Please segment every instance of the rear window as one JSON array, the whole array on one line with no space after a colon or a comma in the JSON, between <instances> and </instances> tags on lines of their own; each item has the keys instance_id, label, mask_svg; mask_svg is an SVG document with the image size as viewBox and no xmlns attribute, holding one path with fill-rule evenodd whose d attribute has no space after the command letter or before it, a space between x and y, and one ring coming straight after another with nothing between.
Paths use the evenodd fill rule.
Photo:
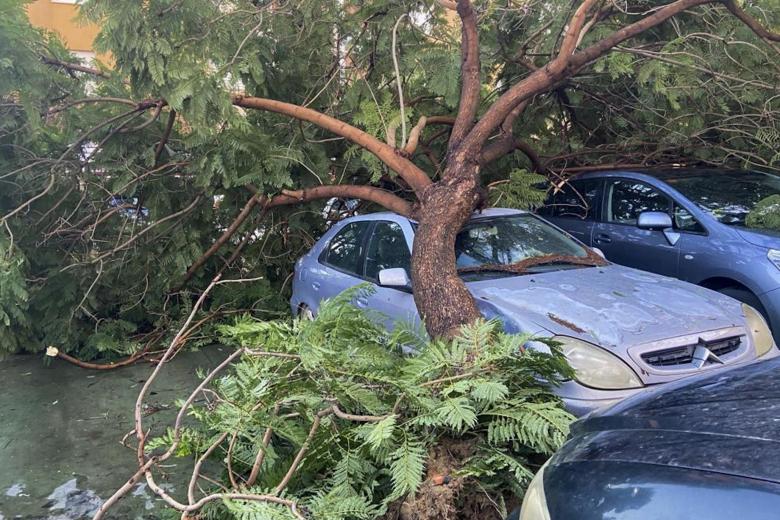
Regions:
<instances>
[{"instance_id":1,"label":"rear window","mask_svg":"<svg viewBox=\"0 0 780 520\"><path fill-rule=\"evenodd\" d=\"M666 182L722 223L735 226L764 227L757 212L771 208L775 201L780 202L780 177L759 172L718 172L714 173L665 179Z\"/></svg>"},{"instance_id":2,"label":"rear window","mask_svg":"<svg viewBox=\"0 0 780 520\"><path fill-rule=\"evenodd\" d=\"M602 182L600 179L581 179L567 182L558 188L553 186L544 207L538 211L541 215L553 217L587 220L596 220L596 215Z\"/></svg>"}]
</instances>

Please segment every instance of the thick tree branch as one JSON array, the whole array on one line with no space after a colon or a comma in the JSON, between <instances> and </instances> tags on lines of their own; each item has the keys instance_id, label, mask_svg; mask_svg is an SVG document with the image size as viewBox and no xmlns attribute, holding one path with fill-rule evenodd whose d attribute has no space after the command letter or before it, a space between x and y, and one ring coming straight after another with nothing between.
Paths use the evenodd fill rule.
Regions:
<instances>
[{"instance_id":1,"label":"thick tree branch","mask_svg":"<svg viewBox=\"0 0 780 520\"><path fill-rule=\"evenodd\" d=\"M572 19L560 52L556 58L513 86L498 99L488 110L465 139L463 148L466 155L475 155L491 135L516 106L538 94L547 91L558 82L577 73L582 68L607 53L617 45L662 23L685 10L701 5L719 2L723 0L677 0L655 11L650 15L622 28L596 43L579 52L574 51L581 30L585 22L587 11L581 8L587 4L588 8L593 4L587 0L576 13L582 16L577 20Z\"/></svg>"},{"instance_id":2,"label":"thick tree branch","mask_svg":"<svg viewBox=\"0 0 780 520\"><path fill-rule=\"evenodd\" d=\"M758 36L769 41L776 42L780 42L780 34L771 31L767 29L757 20L750 15L733 0L723 0L724 6L737 18L750 28Z\"/></svg>"},{"instance_id":3,"label":"thick tree branch","mask_svg":"<svg viewBox=\"0 0 780 520\"><path fill-rule=\"evenodd\" d=\"M449 151L455 149L469 132L473 126L480 100L480 90L481 86L480 73L479 42L477 23L477 17L472 7L470 0L457 0L457 12L461 20L461 92L458 113L454 124L449 143Z\"/></svg>"},{"instance_id":4,"label":"thick tree branch","mask_svg":"<svg viewBox=\"0 0 780 520\"><path fill-rule=\"evenodd\" d=\"M537 173L543 173L545 169L541 160L537 152L532 146L525 142L517 139L511 134L507 134L506 136L487 146L483 150L481 161L483 166L508 154L516 150L521 151L529 159L533 171Z\"/></svg>"},{"instance_id":5,"label":"thick tree branch","mask_svg":"<svg viewBox=\"0 0 780 520\"><path fill-rule=\"evenodd\" d=\"M566 59L574 53L579 42L586 28L586 20L589 11L598 0L585 0L575 12L566 29L557 59Z\"/></svg>"},{"instance_id":6,"label":"thick tree branch","mask_svg":"<svg viewBox=\"0 0 780 520\"><path fill-rule=\"evenodd\" d=\"M293 191L285 191L271 198L265 206L269 208L299 203L317 199L326 199L334 197L343 198L355 198L374 202L393 212L406 216L412 216L412 207L408 202L386 190L370 186L356 185L324 185Z\"/></svg>"},{"instance_id":7,"label":"thick tree branch","mask_svg":"<svg viewBox=\"0 0 780 520\"><path fill-rule=\"evenodd\" d=\"M372 153L391 169L397 173L419 195L432 183L424 171L402 155L394 148L363 131L342 121L311 109L292 104L274 100L248 96L238 95L233 97L233 104L241 107L269 111L281 114L312 123L322 128L332 132L353 142Z\"/></svg>"}]
</instances>

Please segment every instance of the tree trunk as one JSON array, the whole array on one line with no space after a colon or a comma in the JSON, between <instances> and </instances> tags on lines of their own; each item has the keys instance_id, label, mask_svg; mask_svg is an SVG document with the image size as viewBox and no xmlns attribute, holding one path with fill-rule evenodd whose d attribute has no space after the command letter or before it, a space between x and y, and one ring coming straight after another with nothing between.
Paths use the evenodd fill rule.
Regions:
<instances>
[{"instance_id":1,"label":"tree trunk","mask_svg":"<svg viewBox=\"0 0 780 520\"><path fill-rule=\"evenodd\" d=\"M455 251L455 239L457 234L470 217L480 198L480 190L476 165L454 165L446 170L441 181L426 189L418 213L418 228L416 232L412 255L412 278L414 286L414 297L417 308L430 336L450 338L458 334L460 327L478 319L481 315L472 296L457 273Z\"/></svg>"}]
</instances>

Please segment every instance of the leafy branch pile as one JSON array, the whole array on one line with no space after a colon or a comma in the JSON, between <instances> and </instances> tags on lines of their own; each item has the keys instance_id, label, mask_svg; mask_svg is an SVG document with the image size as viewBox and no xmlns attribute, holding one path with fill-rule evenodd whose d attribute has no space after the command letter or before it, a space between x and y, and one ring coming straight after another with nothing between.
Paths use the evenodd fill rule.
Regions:
<instances>
[{"instance_id":1,"label":"leafy branch pile","mask_svg":"<svg viewBox=\"0 0 780 520\"><path fill-rule=\"evenodd\" d=\"M348 303L355 293L347 293L323 305L316 321L253 321L245 318L221 329L226 339L244 350L229 374L216 379L205 392L206 404L190 409L195 425L171 432L146 444L150 453L169 447L177 437L177 456L210 457L220 468L192 476L207 490L217 491L212 483L219 479L225 491L239 497L208 502L200 513L205 518L273 519L280 518L354 519L393 518L416 519L503 518L532 474L529 456L552 453L566 438L571 417L540 380L557 381L571 374L562 356L523 349L528 337L503 334L495 322L481 322L465 329L457 340L426 342L408 328L388 333ZM419 351L413 356L402 354L411 347Z\"/></svg>"}]
</instances>

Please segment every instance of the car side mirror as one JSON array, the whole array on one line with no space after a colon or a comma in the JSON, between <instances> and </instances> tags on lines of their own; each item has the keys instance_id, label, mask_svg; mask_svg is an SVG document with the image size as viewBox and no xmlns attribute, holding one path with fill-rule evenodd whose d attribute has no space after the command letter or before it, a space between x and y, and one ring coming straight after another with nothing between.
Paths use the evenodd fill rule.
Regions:
<instances>
[{"instance_id":1,"label":"car side mirror","mask_svg":"<svg viewBox=\"0 0 780 520\"><path fill-rule=\"evenodd\" d=\"M379 285L385 287L400 288L411 289L411 282L405 268L389 268L387 269L383 269L379 271L378 276Z\"/></svg>"},{"instance_id":2,"label":"car side mirror","mask_svg":"<svg viewBox=\"0 0 780 520\"><path fill-rule=\"evenodd\" d=\"M600 248L596 247L592 247L591 250L597 255L603 259L606 260L606 257L604 253Z\"/></svg>"},{"instance_id":3,"label":"car side mirror","mask_svg":"<svg viewBox=\"0 0 780 520\"><path fill-rule=\"evenodd\" d=\"M673 227L672 219L667 213L656 211L644 211L639 214L637 222L637 227L641 229L652 230L661 230L668 229Z\"/></svg>"}]
</instances>

